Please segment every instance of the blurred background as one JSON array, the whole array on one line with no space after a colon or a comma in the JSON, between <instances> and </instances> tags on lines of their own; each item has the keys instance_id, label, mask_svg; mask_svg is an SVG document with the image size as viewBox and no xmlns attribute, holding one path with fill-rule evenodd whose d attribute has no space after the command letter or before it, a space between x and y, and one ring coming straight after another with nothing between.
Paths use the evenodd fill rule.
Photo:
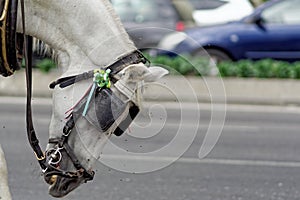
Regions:
<instances>
[{"instance_id":1,"label":"blurred background","mask_svg":"<svg viewBox=\"0 0 300 200\"><path fill-rule=\"evenodd\" d=\"M253 77L260 77L299 78L299 63L294 63L300 59L300 37L298 33L300 28L299 0L277 1L270 1L263 5L261 1L239 0L169 0L161 1L155 0L151 1L143 0L111 0L129 34L139 49L144 50L153 58L155 63L167 64L183 75L195 74L204 76L211 75ZM173 59L179 55L184 56L189 62L198 64L190 67L179 59ZM261 72L266 68L265 64L269 66L270 73ZM211 66L215 64L219 71L219 73ZM206 69L210 64L211 70ZM172 61L177 63L172 65ZM285 71L285 73L278 72Z\"/></svg>"},{"instance_id":2,"label":"blurred background","mask_svg":"<svg viewBox=\"0 0 300 200\"><path fill-rule=\"evenodd\" d=\"M185 75L234 77L282 78L300 78L300 65L298 61L300 57L300 12L299 0L289 0L283 1L273 0L267 1L255 0L153 0L110 0L130 36L138 48L144 52L153 63L164 65L173 72ZM56 66L51 60L36 57L35 65L43 71L49 71Z\"/></svg>"}]
</instances>

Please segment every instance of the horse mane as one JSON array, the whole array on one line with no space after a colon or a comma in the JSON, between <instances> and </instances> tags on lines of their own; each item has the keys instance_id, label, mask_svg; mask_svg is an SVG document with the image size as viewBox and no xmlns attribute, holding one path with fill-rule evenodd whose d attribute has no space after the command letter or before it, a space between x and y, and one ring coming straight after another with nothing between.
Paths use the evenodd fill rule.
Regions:
<instances>
[{"instance_id":1,"label":"horse mane","mask_svg":"<svg viewBox=\"0 0 300 200\"><path fill-rule=\"evenodd\" d=\"M36 38L33 38L33 50L34 54L40 57L47 57L52 58L56 63L58 55L59 54L58 51L50 47L51 46L47 44L43 41Z\"/></svg>"}]
</instances>

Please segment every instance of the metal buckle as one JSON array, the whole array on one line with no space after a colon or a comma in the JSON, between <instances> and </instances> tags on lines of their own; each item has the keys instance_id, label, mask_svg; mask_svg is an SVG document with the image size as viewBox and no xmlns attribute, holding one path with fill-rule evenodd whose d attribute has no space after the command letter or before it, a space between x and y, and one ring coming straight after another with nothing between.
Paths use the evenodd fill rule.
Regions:
<instances>
[{"instance_id":1,"label":"metal buckle","mask_svg":"<svg viewBox=\"0 0 300 200\"><path fill-rule=\"evenodd\" d=\"M46 157L44 152L43 151L43 155L40 159L37 155L35 151L34 153L35 155L37 160L40 161L45 159Z\"/></svg>"},{"instance_id":2,"label":"metal buckle","mask_svg":"<svg viewBox=\"0 0 300 200\"><path fill-rule=\"evenodd\" d=\"M68 137L70 134L72 130L72 129L68 127L69 128L64 129L62 133L63 136Z\"/></svg>"}]
</instances>

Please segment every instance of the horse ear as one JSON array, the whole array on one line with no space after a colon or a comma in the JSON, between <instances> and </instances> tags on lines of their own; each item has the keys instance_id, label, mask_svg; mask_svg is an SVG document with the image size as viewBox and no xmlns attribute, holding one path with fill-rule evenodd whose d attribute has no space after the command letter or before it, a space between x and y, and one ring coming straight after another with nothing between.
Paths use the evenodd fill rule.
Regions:
<instances>
[{"instance_id":1,"label":"horse ear","mask_svg":"<svg viewBox=\"0 0 300 200\"><path fill-rule=\"evenodd\" d=\"M154 82L158 80L169 73L169 71L161 67L155 66L153 66L148 68L149 72L145 75L144 80L146 82Z\"/></svg>"}]
</instances>

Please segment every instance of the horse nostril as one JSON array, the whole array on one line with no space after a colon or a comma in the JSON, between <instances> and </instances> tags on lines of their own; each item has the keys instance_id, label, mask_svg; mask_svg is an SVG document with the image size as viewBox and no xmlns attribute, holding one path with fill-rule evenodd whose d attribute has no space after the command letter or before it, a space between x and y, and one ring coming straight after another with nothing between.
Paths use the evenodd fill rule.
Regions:
<instances>
[{"instance_id":1,"label":"horse nostril","mask_svg":"<svg viewBox=\"0 0 300 200\"><path fill-rule=\"evenodd\" d=\"M63 187L63 190L67 191L68 187L68 185L66 183Z\"/></svg>"}]
</instances>

